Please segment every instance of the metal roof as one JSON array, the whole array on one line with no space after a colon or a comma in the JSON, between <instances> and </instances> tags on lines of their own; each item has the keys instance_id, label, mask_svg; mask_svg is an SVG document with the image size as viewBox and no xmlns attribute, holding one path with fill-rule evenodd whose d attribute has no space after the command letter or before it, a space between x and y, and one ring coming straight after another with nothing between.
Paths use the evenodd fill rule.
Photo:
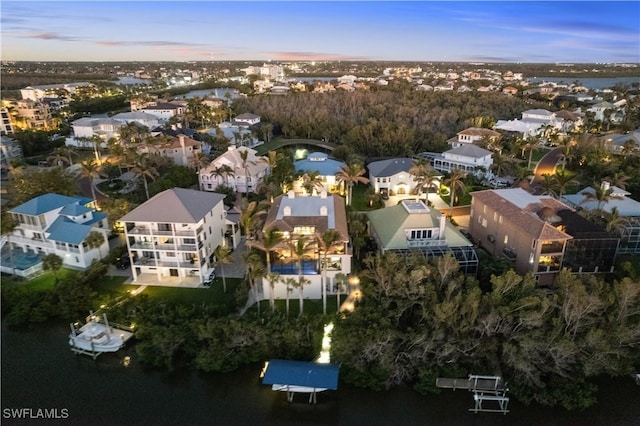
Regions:
<instances>
[{"instance_id":1,"label":"metal roof","mask_svg":"<svg viewBox=\"0 0 640 426\"><path fill-rule=\"evenodd\" d=\"M52 193L47 193L34 198L12 209L11 212L35 216L72 204L78 203L81 205L87 204L93 200L83 197L68 196Z\"/></svg>"},{"instance_id":2,"label":"metal roof","mask_svg":"<svg viewBox=\"0 0 640 426\"><path fill-rule=\"evenodd\" d=\"M323 388L332 390L336 390L338 386L338 380L339 366L334 364L319 364L311 362L284 360L275 359L269 361L262 381L263 384L271 385L275 384L301 386L312 388Z\"/></svg>"}]
</instances>

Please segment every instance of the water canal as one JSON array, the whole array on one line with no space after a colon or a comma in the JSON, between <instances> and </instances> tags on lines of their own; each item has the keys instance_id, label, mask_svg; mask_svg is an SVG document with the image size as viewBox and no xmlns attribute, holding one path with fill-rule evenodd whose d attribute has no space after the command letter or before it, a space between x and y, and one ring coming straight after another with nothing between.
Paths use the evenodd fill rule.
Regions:
<instances>
[{"instance_id":1,"label":"water canal","mask_svg":"<svg viewBox=\"0 0 640 426\"><path fill-rule=\"evenodd\" d=\"M580 426L593 425L640 425L640 389L630 377L602 382L598 396L600 404L584 412L574 413L537 406L524 406L511 399L508 414L469 413L468 409L474 407L471 395L466 390L444 391L439 395L426 396L404 389L385 392L368 391L341 384L338 391L318 394L318 405L308 405L306 395L298 395L292 404L287 403L285 393L274 392L258 380L261 365L251 365L229 374L204 374L190 371L166 372L145 369L136 362L135 347L130 346L116 354L104 354L95 361L70 353L67 340L68 327L61 324L21 331L2 329L2 425L22 424L39 425L52 423L70 425L345 425L510 425ZM69 418L49 421L37 419L27 421L7 418L5 410L17 408L67 409ZM132 357L128 367L123 361L125 356Z\"/></svg>"}]
</instances>

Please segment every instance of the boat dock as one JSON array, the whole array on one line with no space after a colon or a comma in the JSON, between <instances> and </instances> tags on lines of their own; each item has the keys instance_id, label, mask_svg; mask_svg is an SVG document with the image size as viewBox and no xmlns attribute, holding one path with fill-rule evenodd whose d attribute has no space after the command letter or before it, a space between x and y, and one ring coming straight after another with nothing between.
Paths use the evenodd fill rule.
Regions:
<instances>
[{"instance_id":1,"label":"boat dock","mask_svg":"<svg viewBox=\"0 0 640 426\"><path fill-rule=\"evenodd\" d=\"M80 326L80 323L70 324L71 329L71 333L69 337L69 342L72 352L77 355L86 355L91 356L94 360L100 355L105 352L114 352L120 349L133 337L134 333L133 328L117 324L110 324L105 314L101 317L92 313L87 317L85 326ZM93 331L98 332L83 338L85 334L89 333L88 326Z\"/></svg>"},{"instance_id":2,"label":"boat dock","mask_svg":"<svg viewBox=\"0 0 640 426\"><path fill-rule=\"evenodd\" d=\"M509 397L505 396L508 391L506 384L500 376L469 375L467 379L461 378L436 378L436 386L439 388L450 389L454 390L459 389L467 390L473 393L473 397L475 404L474 408L469 410L475 413L482 412L499 412L505 414L509 411L508 407ZM482 406L485 401L493 402L497 403L498 408L487 408Z\"/></svg>"}]
</instances>

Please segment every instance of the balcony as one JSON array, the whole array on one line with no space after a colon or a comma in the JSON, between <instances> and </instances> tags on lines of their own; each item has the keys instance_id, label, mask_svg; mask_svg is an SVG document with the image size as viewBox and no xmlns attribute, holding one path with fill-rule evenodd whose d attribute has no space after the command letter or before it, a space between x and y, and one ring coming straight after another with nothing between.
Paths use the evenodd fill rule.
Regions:
<instances>
[{"instance_id":1,"label":"balcony","mask_svg":"<svg viewBox=\"0 0 640 426\"><path fill-rule=\"evenodd\" d=\"M555 241L553 242L543 242L541 246L541 254L560 253L562 253L564 249L564 243Z\"/></svg>"},{"instance_id":2,"label":"balcony","mask_svg":"<svg viewBox=\"0 0 640 426\"><path fill-rule=\"evenodd\" d=\"M447 240L423 239L408 239L407 242L408 247L412 248L415 247L441 247L447 245Z\"/></svg>"},{"instance_id":3,"label":"balcony","mask_svg":"<svg viewBox=\"0 0 640 426\"><path fill-rule=\"evenodd\" d=\"M507 259L511 260L515 260L517 258L517 254L514 248L506 247L503 249L503 253Z\"/></svg>"},{"instance_id":4,"label":"balcony","mask_svg":"<svg viewBox=\"0 0 640 426\"><path fill-rule=\"evenodd\" d=\"M151 230L149 228L142 226L137 226L127 231L128 234L135 235L149 235L151 234Z\"/></svg>"}]
</instances>

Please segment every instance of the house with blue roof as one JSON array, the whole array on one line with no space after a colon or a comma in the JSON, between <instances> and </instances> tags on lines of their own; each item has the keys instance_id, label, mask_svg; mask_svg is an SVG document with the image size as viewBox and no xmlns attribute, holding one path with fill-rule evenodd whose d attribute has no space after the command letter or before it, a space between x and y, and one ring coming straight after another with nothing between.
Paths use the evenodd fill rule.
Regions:
<instances>
[{"instance_id":1,"label":"house with blue roof","mask_svg":"<svg viewBox=\"0 0 640 426\"><path fill-rule=\"evenodd\" d=\"M294 162L295 171L302 176L317 172L318 184L316 188L316 194L307 194L310 195L319 195L323 190L329 193L334 193L339 191L340 189L336 179L336 175L342 167L346 167L345 163L330 158L326 153L318 152L313 152L308 154L305 159L299 160ZM303 188L304 178L302 177L294 183L294 190L299 193L306 192Z\"/></svg>"},{"instance_id":2,"label":"house with blue roof","mask_svg":"<svg viewBox=\"0 0 640 426\"><path fill-rule=\"evenodd\" d=\"M96 210L92 199L79 196L71 196L49 193L34 198L12 209L10 213L18 225L10 236L9 240L14 249L20 250L27 256L32 258L44 256L48 254L56 254L62 258L64 266L82 269L87 268L93 260L97 260L108 254L109 249L108 238L109 228L106 214ZM85 240L93 230L104 235L104 242L99 248L90 248Z\"/></svg>"}]
</instances>

